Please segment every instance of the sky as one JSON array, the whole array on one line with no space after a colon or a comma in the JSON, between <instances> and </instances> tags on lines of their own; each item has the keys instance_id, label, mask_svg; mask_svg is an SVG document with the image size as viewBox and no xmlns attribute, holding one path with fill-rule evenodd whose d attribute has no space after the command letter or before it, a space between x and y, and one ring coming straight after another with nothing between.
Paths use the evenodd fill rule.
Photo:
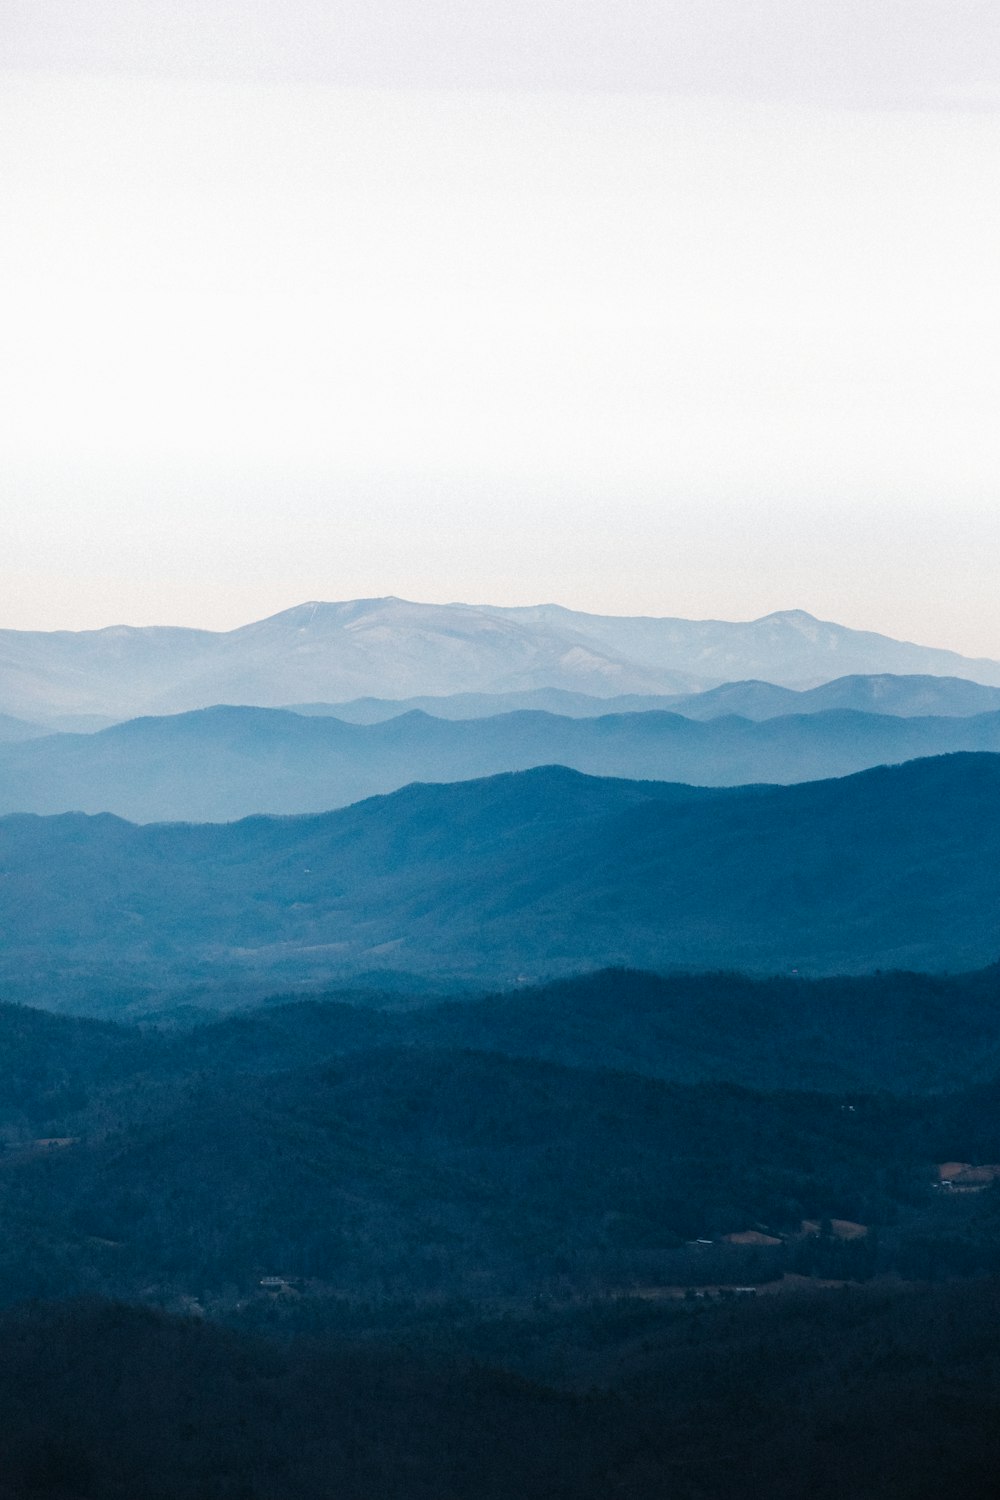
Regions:
<instances>
[{"instance_id":1,"label":"sky","mask_svg":"<svg viewBox=\"0 0 1000 1500\"><path fill-rule=\"evenodd\" d=\"M0 627L44 629L163 623L228 628L306 600L378 596L509 604L549 601L601 612L749 619L784 607L973 654L1000 657L1000 7L975 0L617 0L424 0L5 0L0 15L0 509Z\"/></svg>"}]
</instances>

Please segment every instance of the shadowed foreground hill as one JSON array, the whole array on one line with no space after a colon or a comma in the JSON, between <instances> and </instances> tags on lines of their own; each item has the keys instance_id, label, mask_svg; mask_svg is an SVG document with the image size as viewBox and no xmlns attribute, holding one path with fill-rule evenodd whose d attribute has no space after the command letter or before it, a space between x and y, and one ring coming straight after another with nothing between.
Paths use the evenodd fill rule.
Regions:
<instances>
[{"instance_id":1,"label":"shadowed foreground hill","mask_svg":"<svg viewBox=\"0 0 1000 1500\"><path fill-rule=\"evenodd\" d=\"M556 768L445 786L416 786L321 817L257 818L230 825L131 825L109 816L11 817L0 821L0 928L7 972L49 974L67 964L161 973L202 968L272 974L348 974L382 965L498 980L612 964L838 972L888 967L973 968L994 960L1000 936L1000 756L954 755L791 788L704 789L594 779Z\"/></svg>"},{"instance_id":2,"label":"shadowed foreground hill","mask_svg":"<svg viewBox=\"0 0 1000 1500\"><path fill-rule=\"evenodd\" d=\"M148 1311L98 1303L20 1309L0 1319L0 1498L59 1500L205 1500L428 1500L604 1500L615 1494L635 1500L802 1500L885 1500L992 1500L1000 1454L1000 1393L993 1333L1000 1306L997 1284L985 1283L913 1293L858 1292L812 1296L804 1307L769 1298L749 1306L666 1313L634 1306L580 1325L598 1390L557 1390L441 1355L333 1344L280 1345Z\"/></svg>"},{"instance_id":3,"label":"shadowed foreground hill","mask_svg":"<svg viewBox=\"0 0 1000 1500\"><path fill-rule=\"evenodd\" d=\"M610 1432L595 1441L579 1401L464 1362L329 1347L286 1349L140 1309L87 1303L25 1310L0 1319L0 1500L208 1500L329 1500L473 1500L601 1494L601 1474L618 1453Z\"/></svg>"}]
</instances>

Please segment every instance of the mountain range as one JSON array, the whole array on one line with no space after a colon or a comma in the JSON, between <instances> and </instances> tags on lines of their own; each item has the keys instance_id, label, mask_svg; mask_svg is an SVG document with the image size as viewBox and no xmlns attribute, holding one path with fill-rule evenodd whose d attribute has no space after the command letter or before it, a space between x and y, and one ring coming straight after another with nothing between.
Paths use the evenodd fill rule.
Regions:
<instances>
[{"instance_id":1,"label":"mountain range","mask_svg":"<svg viewBox=\"0 0 1000 1500\"><path fill-rule=\"evenodd\" d=\"M319 980L383 967L501 982L623 962L657 969L737 967L748 971L859 972L880 968L964 969L994 960L1000 935L1000 755L957 754L805 785L718 790L588 777L560 767L439 786L418 785L318 817L252 818L229 825L134 825L108 815L13 816L0 820L0 977L32 975L40 992L60 994L71 971L114 985L120 978L218 975Z\"/></svg>"},{"instance_id":2,"label":"mountain range","mask_svg":"<svg viewBox=\"0 0 1000 1500\"><path fill-rule=\"evenodd\" d=\"M758 680L732 682L691 694L621 694L605 697L553 687L505 693L457 693L393 699L366 696L337 703L318 702L283 705L291 712L308 717L331 717L358 724L373 724L416 711L445 719L489 718L520 711L539 711L564 717L586 718L658 711L704 720L735 714L751 720L842 710L906 717L968 717L1000 709L1000 688L954 677L882 673L841 677L809 689L793 689ZM101 714L55 714L38 723L0 713L0 744L35 739L54 733L95 733L123 720Z\"/></svg>"},{"instance_id":3,"label":"mountain range","mask_svg":"<svg viewBox=\"0 0 1000 1500\"><path fill-rule=\"evenodd\" d=\"M416 710L439 718L462 719L489 717L521 710L538 710L571 718L656 711L664 711L695 719L709 719L731 714L755 720L840 709L906 717L929 716L969 716L1000 709L1000 688L949 676L883 674L847 675L808 689L793 689L758 680L728 683L691 694L626 694L604 697L555 688L540 688L518 693L491 694L469 693L389 699L368 696L340 703L287 704L292 711L309 716L332 716L356 723L375 723ZM0 738L26 737L23 733L6 737L0 723Z\"/></svg>"},{"instance_id":4,"label":"mountain range","mask_svg":"<svg viewBox=\"0 0 1000 1500\"><path fill-rule=\"evenodd\" d=\"M461 693L508 693L554 688L606 697L626 693L679 695L750 677L793 688L811 686L850 674L945 675L1000 687L1000 663L966 657L816 620L803 611L786 611L745 623L593 615L549 605L519 608L422 604L389 598L335 603L311 602L228 632L166 627L114 627L93 631L0 631L0 712L42 724L72 716L130 717L183 711L228 702L273 706L346 700L360 695L393 698Z\"/></svg>"},{"instance_id":5,"label":"mountain range","mask_svg":"<svg viewBox=\"0 0 1000 1500\"><path fill-rule=\"evenodd\" d=\"M111 812L139 822L175 820L218 822L260 813L323 812L418 781L449 782L548 765L566 766L593 775L727 787L756 782L791 783L842 776L876 765L959 751L1000 751L1000 713L912 718L844 710L753 720L730 715L697 722L674 713L648 712L576 719L530 710L483 719L446 720L415 711L376 724L358 724L261 708L219 707L180 715L132 720L95 734L59 735L0 746L0 812Z\"/></svg>"}]
</instances>

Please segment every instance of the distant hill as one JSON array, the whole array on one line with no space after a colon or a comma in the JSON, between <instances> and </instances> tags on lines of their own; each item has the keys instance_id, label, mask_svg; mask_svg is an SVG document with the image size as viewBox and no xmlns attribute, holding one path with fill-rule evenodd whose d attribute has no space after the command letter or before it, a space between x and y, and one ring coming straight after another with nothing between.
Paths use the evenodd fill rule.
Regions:
<instances>
[{"instance_id":1,"label":"distant hill","mask_svg":"<svg viewBox=\"0 0 1000 1500\"><path fill-rule=\"evenodd\" d=\"M45 729L38 725L6 714L0 714L0 743L11 743L36 738L46 733Z\"/></svg>"},{"instance_id":2,"label":"distant hill","mask_svg":"<svg viewBox=\"0 0 1000 1500\"><path fill-rule=\"evenodd\" d=\"M694 718L709 718L731 713L758 720L782 716L845 710L910 718L932 716L972 716L1000 710L1000 688L954 677L885 674L845 676L812 688L798 691L765 682L734 682L697 694L677 697L669 703L672 711Z\"/></svg>"},{"instance_id":3,"label":"distant hill","mask_svg":"<svg viewBox=\"0 0 1000 1500\"><path fill-rule=\"evenodd\" d=\"M496 611L522 623L568 627L650 669L663 662L721 683L749 679L805 687L844 675L884 673L949 675L1000 686L1000 663L966 659L955 653L898 641L877 633L855 630L817 619L803 610L779 611L750 622L694 621L671 618L597 616L549 604Z\"/></svg>"},{"instance_id":4,"label":"distant hill","mask_svg":"<svg viewBox=\"0 0 1000 1500\"><path fill-rule=\"evenodd\" d=\"M945 675L1000 686L1000 663L969 658L819 621L795 609L744 623L589 615L552 605L529 608L422 604L387 598L336 603L311 602L228 632L159 627L117 627L81 632L0 631L0 710L16 716L45 722L73 715L125 717L183 711L229 701L266 706L337 701L361 695L394 698L461 693L521 693L547 687L599 696L685 693L749 677L789 686L810 686L853 672Z\"/></svg>"},{"instance_id":5,"label":"distant hill","mask_svg":"<svg viewBox=\"0 0 1000 1500\"><path fill-rule=\"evenodd\" d=\"M230 825L132 825L110 816L10 817L0 821L0 975L85 970L105 976L187 974L345 975L385 967L506 982L610 964L836 972L890 967L971 968L993 961L1000 945L1000 755L953 755L796 787L719 790L591 778L558 767L443 786L418 785L320 817L250 819Z\"/></svg>"},{"instance_id":6,"label":"distant hill","mask_svg":"<svg viewBox=\"0 0 1000 1500\"><path fill-rule=\"evenodd\" d=\"M966 716L1000 710L1000 689L953 677L881 675L843 677L813 689L797 690L759 681L734 682L693 694L624 694L606 698L554 688L541 688L521 693L421 696L402 699L359 698L342 703L288 704L290 711L309 716L334 716L353 723L376 723L415 710L445 719L466 719L492 716L522 710L539 710L568 717L584 717L664 710L700 720L734 714L754 720L839 709L904 716Z\"/></svg>"},{"instance_id":7,"label":"distant hill","mask_svg":"<svg viewBox=\"0 0 1000 1500\"><path fill-rule=\"evenodd\" d=\"M368 726L257 708L222 707L181 715L130 721L96 734L51 736L22 744L0 745L0 812L108 811L141 822L172 820L220 821L261 813L322 812L419 781L447 782L559 764L593 775L719 786L764 782L785 784L845 775L876 765L958 751L1000 751L1000 712L968 717L906 718L838 710L753 721L731 715L698 721L662 711L578 719L525 710L488 719L449 721L414 712Z\"/></svg>"},{"instance_id":8,"label":"distant hill","mask_svg":"<svg viewBox=\"0 0 1000 1500\"><path fill-rule=\"evenodd\" d=\"M401 699L362 697L340 703L308 703L283 705L287 710L306 717L333 717L355 724L375 724L416 711L447 720L461 720L493 717L520 711L542 712L567 717L590 718L610 714L656 711L675 711L675 704L697 701L701 694L624 694L607 697L555 688L539 688L521 692L497 693L460 693L441 695L424 695Z\"/></svg>"},{"instance_id":9,"label":"distant hill","mask_svg":"<svg viewBox=\"0 0 1000 1500\"><path fill-rule=\"evenodd\" d=\"M423 605L391 599L306 604L229 632L125 626L83 632L0 632L0 709L29 719L71 714L106 714L120 718L151 712L174 712L230 701L267 705L377 693L399 697L417 692L504 691L550 686L597 691L683 691L707 684L705 678L660 664L655 671L634 663L569 626L516 620L501 613L460 606Z\"/></svg>"}]
</instances>

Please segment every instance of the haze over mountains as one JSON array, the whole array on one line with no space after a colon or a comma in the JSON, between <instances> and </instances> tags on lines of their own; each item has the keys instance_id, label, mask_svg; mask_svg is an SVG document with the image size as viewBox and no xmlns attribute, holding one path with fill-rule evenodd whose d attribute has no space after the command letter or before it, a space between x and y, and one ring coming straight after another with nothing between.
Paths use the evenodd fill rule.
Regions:
<instances>
[{"instance_id":1,"label":"haze over mountains","mask_svg":"<svg viewBox=\"0 0 1000 1500\"><path fill-rule=\"evenodd\" d=\"M793 689L758 680L732 682L691 694L624 694L606 698L555 688L540 688L519 693L426 695L400 699L365 697L338 703L287 704L292 711L312 716L332 716L356 723L375 723L415 710L448 719L480 718L523 710L538 710L568 717L591 717L662 710L695 719L709 719L731 714L757 720L792 714L817 713L837 709L912 717L924 715L968 716L1000 709L1000 689L961 678L881 673L840 677L810 689Z\"/></svg>"},{"instance_id":2,"label":"haze over mountains","mask_svg":"<svg viewBox=\"0 0 1000 1500\"><path fill-rule=\"evenodd\" d=\"M907 718L842 710L751 720L731 715L699 721L660 711L574 719L541 712L516 712L485 719L446 720L415 711L371 725L260 708L220 707L185 714L132 720L95 734L60 735L0 746L0 812L111 812L138 822L177 820L217 822L256 814L322 812L415 782L449 782L558 764L594 775L723 787L762 782L791 783L847 775L876 765L959 751L1000 751L1000 712L967 716Z\"/></svg>"},{"instance_id":3,"label":"haze over mountains","mask_svg":"<svg viewBox=\"0 0 1000 1500\"><path fill-rule=\"evenodd\" d=\"M391 699L367 696L340 703L285 704L289 711L308 717L331 717L358 724L374 724L415 711L446 719L477 719L524 711L538 711L574 719L662 711L701 721L733 714L752 720L844 710L904 717L936 716L967 717L1000 709L1000 689L957 677L885 674L849 675L810 689L792 689L761 681L734 682L690 694L626 694L604 697L557 688L541 688L509 693L460 693ZM36 723L0 713L0 745L57 733L95 733L120 721L107 714L58 714Z\"/></svg>"},{"instance_id":4,"label":"haze over mountains","mask_svg":"<svg viewBox=\"0 0 1000 1500\"><path fill-rule=\"evenodd\" d=\"M23 740L35 738L46 732L43 727L15 717L10 715L0 714L0 744L17 742Z\"/></svg>"},{"instance_id":5,"label":"haze over mountains","mask_svg":"<svg viewBox=\"0 0 1000 1500\"><path fill-rule=\"evenodd\" d=\"M107 818L7 818L0 826L0 916L11 976L19 960L50 975L60 953L75 967L123 966L128 972L322 975L391 967L460 982L612 964L859 971L892 964L967 968L994 958L997 901L987 851L998 830L989 790L1000 763L1000 667L831 625L794 610L746 624L591 616L553 606L511 609L419 605L391 599L307 605L229 633L165 629L3 634L0 677L12 712L0 725L0 814L113 813L139 824L202 823L202 828L139 828ZM152 700L178 711L137 717L96 732L32 734L25 712L94 721ZM268 699L302 702L301 713L266 706ZM567 709L485 712L521 703ZM856 772L911 762L867 780ZM256 814L324 815L283 822ZM338 707L336 693L365 688Z\"/></svg>"},{"instance_id":6,"label":"haze over mountains","mask_svg":"<svg viewBox=\"0 0 1000 1500\"><path fill-rule=\"evenodd\" d=\"M801 611L780 612L749 623L599 616L548 605L526 608L421 604L388 598L337 603L309 603L226 633L168 627L113 627L100 631L0 632L0 711L21 719L46 722L70 715L105 715L116 719L151 713L171 713L227 702L267 706L347 700L361 696L404 698L422 694L526 692L543 686L607 697L626 693L679 694L750 678L790 687L808 687L849 674L914 674L951 676L1000 687L1000 662L972 659L817 620Z\"/></svg>"},{"instance_id":7,"label":"haze over mountains","mask_svg":"<svg viewBox=\"0 0 1000 1500\"><path fill-rule=\"evenodd\" d=\"M1000 1500L1000 618L997 612L996 265L1000 255L1000 4L770 0L376 1L8 0L1 22L4 220L3 624L73 628L0 630L0 1500Z\"/></svg>"}]
</instances>

